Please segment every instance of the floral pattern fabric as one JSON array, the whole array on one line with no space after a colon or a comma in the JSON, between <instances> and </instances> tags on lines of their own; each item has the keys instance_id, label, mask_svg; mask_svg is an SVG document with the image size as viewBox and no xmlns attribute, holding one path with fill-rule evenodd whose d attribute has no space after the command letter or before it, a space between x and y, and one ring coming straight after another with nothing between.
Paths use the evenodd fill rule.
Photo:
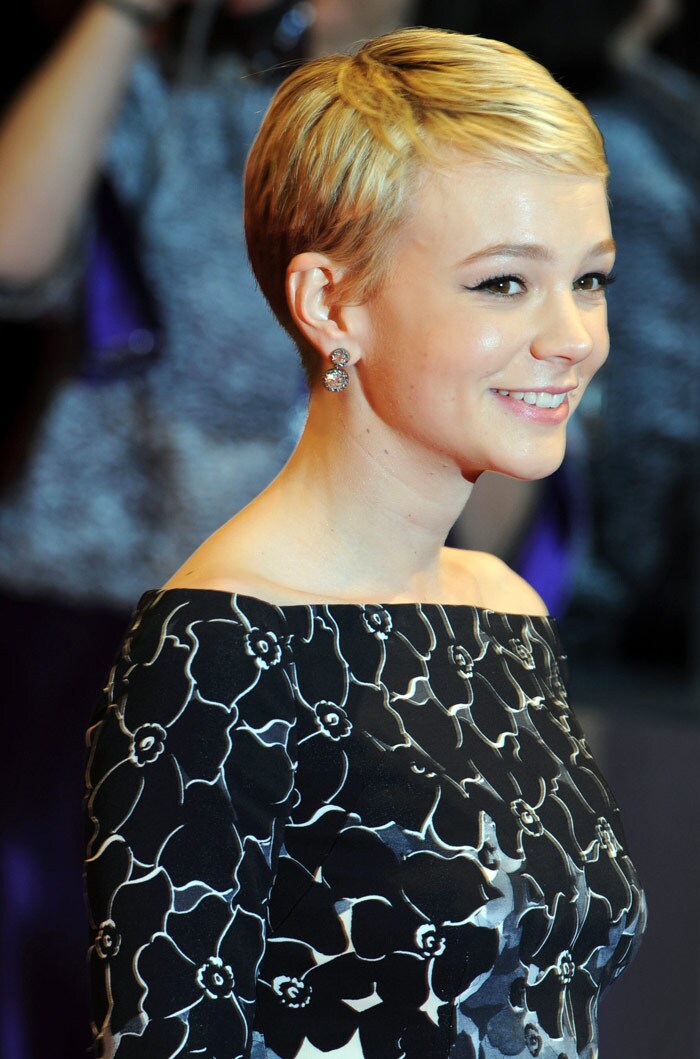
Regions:
<instances>
[{"instance_id":1,"label":"floral pattern fabric","mask_svg":"<svg viewBox=\"0 0 700 1059\"><path fill-rule=\"evenodd\" d=\"M425 604L276 606L247 596L179 589L143 595L90 729L86 800L87 850L85 877L91 935L90 960L97 1053L122 1059L249 1059L333 1056L343 1059L528 1059L596 1059L599 997L630 961L645 925L645 900L628 853L618 810L567 700L565 662L554 618L503 614L468 606Z\"/></svg>"}]
</instances>

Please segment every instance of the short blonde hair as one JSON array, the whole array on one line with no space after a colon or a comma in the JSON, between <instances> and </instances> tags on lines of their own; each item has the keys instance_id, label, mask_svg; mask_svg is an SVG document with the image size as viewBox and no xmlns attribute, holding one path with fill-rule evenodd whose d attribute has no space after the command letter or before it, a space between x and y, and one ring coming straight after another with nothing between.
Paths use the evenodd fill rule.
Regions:
<instances>
[{"instance_id":1,"label":"short blonde hair","mask_svg":"<svg viewBox=\"0 0 700 1059\"><path fill-rule=\"evenodd\" d=\"M249 153L245 179L245 229L249 256L256 279L278 320L294 338L311 381L317 372L318 356L294 325L286 300L285 281L287 266L296 254L309 250L325 253L344 269L344 277L335 295L340 302L362 303L385 276L392 242L422 171L466 156L493 163L608 179L603 139L587 108L528 55L503 42L442 30L409 28L366 41L355 54L336 54L305 63L288 76L276 92Z\"/></svg>"}]
</instances>

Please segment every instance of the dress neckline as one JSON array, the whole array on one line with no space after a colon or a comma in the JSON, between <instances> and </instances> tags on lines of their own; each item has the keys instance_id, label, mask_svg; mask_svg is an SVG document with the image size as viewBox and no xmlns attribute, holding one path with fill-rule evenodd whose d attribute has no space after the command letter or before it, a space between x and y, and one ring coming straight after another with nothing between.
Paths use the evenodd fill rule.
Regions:
<instances>
[{"instance_id":1,"label":"dress neckline","mask_svg":"<svg viewBox=\"0 0 700 1059\"><path fill-rule=\"evenodd\" d=\"M302 603L276 603L247 593L210 588L199 588L173 587L168 589L148 589L141 595L140 606L145 606L158 599L170 596L182 595L186 597L197 595L222 596L239 601L247 601L259 606L266 606L280 611L330 608L334 610L373 607L384 609L388 611L404 609L437 608L452 612L460 611L472 614L491 615L502 618L513 619L527 619L533 621L544 621L557 626L557 617L551 614L532 614L523 612L505 611L474 604L458 603L444 603L432 601L400 601L396 602L360 601L354 602L310 601Z\"/></svg>"}]
</instances>

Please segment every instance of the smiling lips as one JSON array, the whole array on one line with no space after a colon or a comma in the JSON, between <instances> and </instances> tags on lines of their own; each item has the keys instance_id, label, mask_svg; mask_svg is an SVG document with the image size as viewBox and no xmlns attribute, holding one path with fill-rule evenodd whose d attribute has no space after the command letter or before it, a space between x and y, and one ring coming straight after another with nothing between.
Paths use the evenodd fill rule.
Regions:
<instances>
[{"instance_id":1,"label":"smiling lips","mask_svg":"<svg viewBox=\"0 0 700 1059\"><path fill-rule=\"evenodd\" d=\"M500 389L497 392L501 395L518 401L522 401L528 405L534 405L540 408L558 408L567 398L569 391L557 393L553 393L548 391L512 391Z\"/></svg>"}]
</instances>

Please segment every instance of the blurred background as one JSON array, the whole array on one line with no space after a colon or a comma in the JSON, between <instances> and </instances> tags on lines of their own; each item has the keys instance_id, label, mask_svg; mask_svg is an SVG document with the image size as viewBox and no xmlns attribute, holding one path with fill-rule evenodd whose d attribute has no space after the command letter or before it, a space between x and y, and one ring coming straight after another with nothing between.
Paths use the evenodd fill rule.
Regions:
<instances>
[{"instance_id":1,"label":"blurred background","mask_svg":"<svg viewBox=\"0 0 700 1059\"><path fill-rule=\"evenodd\" d=\"M196 3L147 2L168 17L144 32L98 1L7 0L0 69L0 338L5 357L0 446L0 649L4 702L0 1049L5 1059L73 1058L90 1048L82 879L81 801L85 728L133 606L142 592L162 582L202 538L265 485L286 459L303 422L304 384L288 341L273 322L248 274L242 235L240 181L246 152L271 94L291 64L405 24L438 26L508 40L541 61L591 109L605 137L611 170L610 201L619 257L609 299L611 354L573 422L568 453L560 471L542 483L520 483L485 474L449 543L494 551L532 581L559 622L571 665L573 703L623 812L628 842L647 892L651 920L640 954L601 1005L601 1055L606 1059L700 1058L700 841L700 597L700 9L689 0L594 0L585 3L507 0L214 0Z\"/></svg>"}]
</instances>

